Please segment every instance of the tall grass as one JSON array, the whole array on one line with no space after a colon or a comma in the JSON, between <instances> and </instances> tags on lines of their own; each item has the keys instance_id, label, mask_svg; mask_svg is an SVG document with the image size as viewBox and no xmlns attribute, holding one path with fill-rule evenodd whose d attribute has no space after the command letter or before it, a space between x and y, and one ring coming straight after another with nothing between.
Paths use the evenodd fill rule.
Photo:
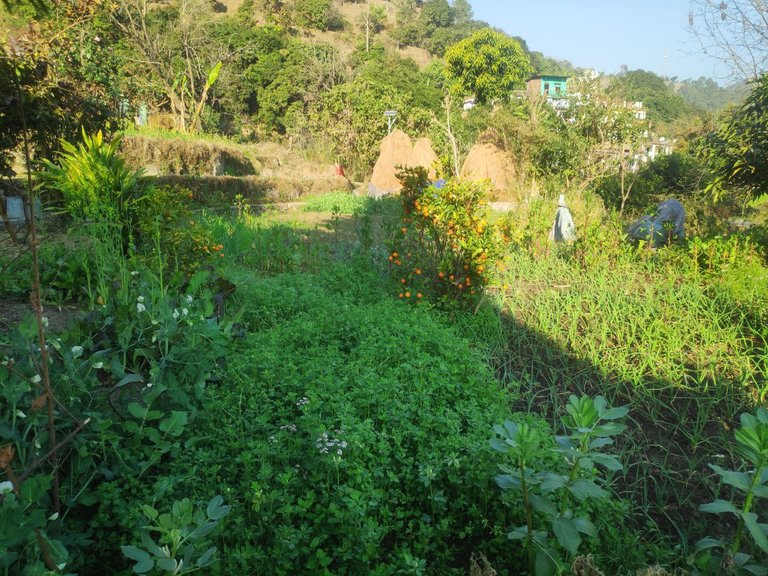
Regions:
<instances>
[{"instance_id":1,"label":"tall grass","mask_svg":"<svg viewBox=\"0 0 768 576\"><path fill-rule=\"evenodd\" d=\"M577 252L591 248L582 246L536 258L521 252L511 254L497 293L497 302L506 321L508 348L496 357L500 376L514 385L522 381L523 408L552 417L553 426L559 426L554 417L567 393L601 393L613 404L630 403L631 409L627 436L619 443L625 465L620 494L635 504L634 520L642 524L642 518L661 528L675 541L685 544L706 533L706 520L690 513L718 487L706 464L730 461L728 431L735 423L737 414L764 399L767 381L765 336L759 320L767 307L754 301L748 312L734 295L732 283L722 281L729 272L705 273L692 263L684 248L655 253L625 249L611 255L593 253L579 259ZM752 275L764 273L766 269L757 266Z\"/></svg>"}]
</instances>

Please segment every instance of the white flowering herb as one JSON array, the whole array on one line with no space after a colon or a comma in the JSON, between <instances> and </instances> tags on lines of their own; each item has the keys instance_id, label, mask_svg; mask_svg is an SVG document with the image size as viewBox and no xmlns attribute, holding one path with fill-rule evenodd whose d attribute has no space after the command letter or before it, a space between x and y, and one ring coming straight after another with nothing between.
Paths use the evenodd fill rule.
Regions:
<instances>
[{"instance_id":1,"label":"white flowering herb","mask_svg":"<svg viewBox=\"0 0 768 576\"><path fill-rule=\"evenodd\" d=\"M139 303L143 303L145 300L144 296L143 295L139 295L137 298L137 302Z\"/></svg>"},{"instance_id":2,"label":"white flowering herb","mask_svg":"<svg viewBox=\"0 0 768 576\"><path fill-rule=\"evenodd\" d=\"M73 355L73 358L78 358L83 355L83 350L84 350L82 346L76 345L71 348L71 351Z\"/></svg>"},{"instance_id":3,"label":"white flowering herb","mask_svg":"<svg viewBox=\"0 0 768 576\"><path fill-rule=\"evenodd\" d=\"M140 302L139 301L136 305L137 312L142 312L146 310L146 307Z\"/></svg>"}]
</instances>

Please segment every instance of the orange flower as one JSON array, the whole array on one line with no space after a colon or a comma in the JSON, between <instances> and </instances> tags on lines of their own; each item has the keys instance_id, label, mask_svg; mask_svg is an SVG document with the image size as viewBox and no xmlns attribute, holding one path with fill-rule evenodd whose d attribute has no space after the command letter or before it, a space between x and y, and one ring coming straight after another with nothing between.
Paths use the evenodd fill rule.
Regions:
<instances>
[{"instance_id":1,"label":"orange flower","mask_svg":"<svg viewBox=\"0 0 768 576\"><path fill-rule=\"evenodd\" d=\"M411 297L411 293L409 291L405 292L405 298L409 298Z\"/></svg>"}]
</instances>

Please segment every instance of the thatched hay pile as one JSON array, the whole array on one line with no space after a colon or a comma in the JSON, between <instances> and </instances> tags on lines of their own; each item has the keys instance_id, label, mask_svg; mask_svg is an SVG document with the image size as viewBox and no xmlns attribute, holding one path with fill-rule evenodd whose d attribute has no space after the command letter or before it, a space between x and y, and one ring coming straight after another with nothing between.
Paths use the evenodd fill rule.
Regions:
<instances>
[{"instance_id":1,"label":"thatched hay pile","mask_svg":"<svg viewBox=\"0 0 768 576\"><path fill-rule=\"evenodd\" d=\"M500 149L491 143L478 143L470 149L461 171L462 177L472 180L488 180L493 191L504 191L511 187L514 181L515 173L514 165L510 158Z\"/></svg>"},{"instance_id":2,"label":"thatched hay pile","mask_svg":"<svg viewBox=\"0 0 768 576\"><path fill-rule=\"evenodd\" d=\"M368 188L369 195L378 197L387 194L398 193L402 186L396 175L402 167L423 166L429 170L430 178L435 178L435 171L434 166L437 160L437 156L433 150L428 139L424 138L419 139L414 146L407 134L400 130L395 130L381 141L381 151L374 168Z\"/></svg>"}]
</instances>

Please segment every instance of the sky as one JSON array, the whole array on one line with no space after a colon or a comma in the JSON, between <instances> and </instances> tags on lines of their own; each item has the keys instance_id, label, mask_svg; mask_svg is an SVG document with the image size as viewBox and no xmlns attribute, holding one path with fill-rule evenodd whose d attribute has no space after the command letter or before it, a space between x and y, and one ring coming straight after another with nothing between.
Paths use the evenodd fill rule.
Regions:
<instances>
[{"instance_id":1,"label":"sky","mask_svg":"<svg viewBox=\"0 0 768 576\"><path fill-rule=\"evenodd\" d=\"M720 80L722 75L713 61L698 53L696 39L687 31L690 0L470 0L475 19L482 20L512 36L521 36L532 51L538 51L549 57L569 60L577 67L590 68L609 74L619 72L623 64L630 70L643 69L667 77L676 77L680 80L705 76Z\"/></svg>"}]
</instances>

